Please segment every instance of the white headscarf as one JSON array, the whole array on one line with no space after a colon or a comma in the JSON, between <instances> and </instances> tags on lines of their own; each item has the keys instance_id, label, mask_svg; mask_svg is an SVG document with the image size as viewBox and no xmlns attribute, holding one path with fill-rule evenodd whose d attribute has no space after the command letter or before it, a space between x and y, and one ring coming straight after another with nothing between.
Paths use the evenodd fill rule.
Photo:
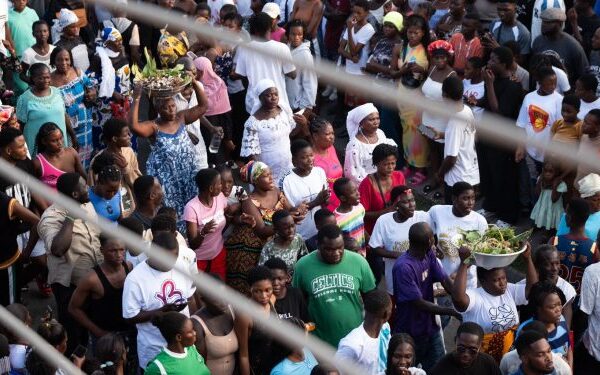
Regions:
<instances>
[{"instance_id":1,"label":"white headscarf","mask_svg":"<svg viewBox=\"0 0 600 375\"><path fill-rule=\"evenodd\" d=\"M54 23L51 29L52 33L52 44L56 44L60 38L62 34L64 28L72 24L78 23L79 19L75 13L68 9L63 8L60 11L58 18L54 20Z\"/></svg>"},{"instance_id":2,"label":"white headscarf","mask_svg":"<svg viewBox=\"0 0 600 375\"><path fill-rule=\"evenodd\" d=\"M251 112L251 116L260 109L262 104L259 97L264 91L270 88L276 88L275 84L272 80L268 79L261 79L257 84L254 89L254 103ZM279 95L283 95L280 92Z\"/></svg>"},{"instance_id":3,"label":"white headscarf","mask_svg":"<svg viewBox=\"0 0 600 375\"><path fill-rule=\"evenodd\" d=\"M600 175L592 173L586 176L578 181L580 196L583 198L587 198L591 197L600 192Z\"/></svg>"},{"instance_id":4,"label":"white headscarf","mask_svg":"<svg viewBox=\"0 0 600 375\"><path fill-rule=\"evenodd\" d=\"M346 124L348 134L351 139L357 135L360 126L360 122L373 113L378 113L377 108L371 103L367 103L362 105L355 108L349 112L348 112Z\"/></svg>"},{"instance_id":5,"label":"white headscarf","mask_svg":"<svg viewBox=\"0 0 600 375\"><path fill-rule=\"evenodd\" d=\"M119 56L119 52L112 51L110 48L106 47L106 44L111 41L113 42L122 39L122 36L116 28L111 28L107 27L102 30L101 37L96 48L96 52L100 59L101 65L101 72L102 78L100 81L100 86L98 96L102 98L108 98L112 97L116 83L116 72L111 60L109 59Z\"/></svg>"}]
</instances>

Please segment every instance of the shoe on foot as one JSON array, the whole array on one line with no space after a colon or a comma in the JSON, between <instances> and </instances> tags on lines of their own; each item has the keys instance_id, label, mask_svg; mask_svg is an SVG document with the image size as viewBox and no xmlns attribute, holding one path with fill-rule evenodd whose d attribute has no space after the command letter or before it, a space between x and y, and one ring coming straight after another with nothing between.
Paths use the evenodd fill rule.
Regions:
<instances>
[{"instance_id":1,"label":"shoe on foot","mask_svg":"<svg viewBox=\"0 0 600 375\"><path fill-rule=\"evenodd\" d=\"M498 219L495 224L497 227L502 228L510 228L511 226L510 224L502 220Z\"/></svg>"},{"instance_id":2,"label":"shoe on foot","mask_svg":"<svg viewBox=\"0 0 600 375\"><path fill-rule=\"evenodd\" d=\"M337 95L337 91L335 88L332 93L329 97L328 99L331 101L337 101L338 97Z\"/></svg>"},{"instance_id":3,"label":"shoe on foot","mask_svg":"<svg viewBox=\"0 0 600 375\"><path fill-rule=\"evenodd\" d=\"M331 85L327 85L325 89L321 94L321 96L326 98L330 96L333 92L334 89L333 88Z\"/></svg>"}]
</instances>

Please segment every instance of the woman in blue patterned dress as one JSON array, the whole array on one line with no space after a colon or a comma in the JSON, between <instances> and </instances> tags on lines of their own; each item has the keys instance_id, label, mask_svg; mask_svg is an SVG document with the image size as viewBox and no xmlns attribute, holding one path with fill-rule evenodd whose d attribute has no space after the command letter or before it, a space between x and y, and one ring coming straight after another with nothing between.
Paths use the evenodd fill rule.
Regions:
<instances>
[{"instance_id":1,"label":"woman in blue patterned dress","mask_svg":"<svg viewBox=\"0 0 600 375\"><path fill-rule=\"evenodd\" d=\"M189 109L177 112L175 102L172 97L155 99L154 104L158 111L159 117L152 121L138 122L138 116L141 93L141 87L135 86L133 96L133 107L130 113L130 124L132 132L141 137L151 138L151 151L147 161L146 170L147 174L157 177L164 189L164 206L176 208L178 215L178 228L180 232L185 233L185 223L182 218L183 210L187 202L197 196L197 189L194 178L200 167L199 161L192 142L186 132L185 125L190 124L199 119L205 112L207 108L207 99L201 85L193 78L192 84L198 101L198 105Z\"/></svg>"},{"instance_id":2,"label":"woman in blue patterned dress","mask_svg":"<svg viewBox=\"0 0 600 375\"><path fill-rule=\"evenodd\" d=\"M61 47L56 47L53 51L50 58L50 63L56 69L51 74L51 85L59 89L65 103L66 112L70 120L71 126L76 134L77 142L79 146L78 152L84 168L88 169L93 150L92 139L92 116L91 109L85 106L84 99L85 87L91 84L90 80L79 70L74 67L71 52Z\"/></svg>"}]
</instances>

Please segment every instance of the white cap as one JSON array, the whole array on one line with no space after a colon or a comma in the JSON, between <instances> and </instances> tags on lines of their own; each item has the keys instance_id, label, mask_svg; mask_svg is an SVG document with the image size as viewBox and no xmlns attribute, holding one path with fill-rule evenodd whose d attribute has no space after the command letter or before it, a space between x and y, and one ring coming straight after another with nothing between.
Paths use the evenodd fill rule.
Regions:
<instances>
[{"instance_id":1,"label":"white cap","mask_svg":"<svg viewBox=\"0 0 600 375\"><path fill-rule=\"evenodd\" d=\"M278 4L269 2L264 5L262 9L262 12L268 14L271 18L275 19L281 15L281 11L279 6Z\"/></svg>"}]
</instances>

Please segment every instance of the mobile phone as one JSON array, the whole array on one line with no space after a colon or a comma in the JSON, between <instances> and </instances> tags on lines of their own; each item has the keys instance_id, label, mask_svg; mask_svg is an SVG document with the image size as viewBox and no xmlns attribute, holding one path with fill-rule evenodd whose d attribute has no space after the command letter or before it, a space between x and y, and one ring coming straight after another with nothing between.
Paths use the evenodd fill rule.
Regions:
<instances>
[{"instance_id":1,"label":"mobile phone","mask_svg":"<svg viewBox=\"0 0 600 375\"><path fill-rule=\"evenodd\" d=\"M84 358L86 354L87 350L87 348L81 345L78 345L73 352L72 355L79 358Z\"/></svg>"},{"instance_id":2,"label":"mobile phone","mask_svg":"<svg viewBox=\"0 0 600 375\"><path fill-rule=\"evenodd\" d=\"M423 135L430 139L434 139L435 138L435 134L432 129L428 127L423 124L418 125L418 129L421 133Z\"/></svg>"},{"instance_id":3,"label":"mobile phone","mask_svg":"<svg viewBox=\"0 0 600 375\"><path fill-rule=\"evenodd\" d=\"M304 115L303 114L305 110L305 108L303 108L301 109L294 114L300 115Z\"/></svg>"}]
</instances>

